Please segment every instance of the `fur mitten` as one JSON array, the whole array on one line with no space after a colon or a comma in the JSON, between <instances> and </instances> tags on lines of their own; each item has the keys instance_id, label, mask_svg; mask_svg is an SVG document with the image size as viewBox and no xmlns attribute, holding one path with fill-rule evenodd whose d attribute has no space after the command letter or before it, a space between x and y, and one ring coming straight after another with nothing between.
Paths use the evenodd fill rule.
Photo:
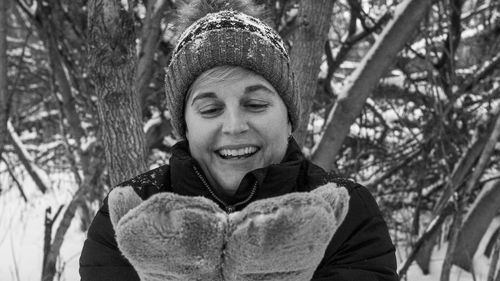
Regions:
<instances>
[{"instance_id":1,"label":"fur mitten","mask_svg":"<svg viewBox=\"0 0 500 281\"><path fill-rule=\"evenodd\" d=\"M348 191L344 188L331 183L316 189L308 193L293 193L273 198L253 202L242 211L229 215L229 228L223 268L225 281L255 281L259 280L288 281L303 281L311 279L315 270L322 259L330 241L347 214L349 198Z\"/></svg>"},{"instance_id":2,"label":"fur mitten","mask_svg":"<svg viewBox=\"0 0 500 281\"><path fill-rule=\"evenodd\" d=\"M227 228L227 215L213 202L203 197L188 197L167 193L157 194L144 201L140 199L131 187L117 187L109 195L108 200L111 220L116 233L116 240L121 251L134 267L139 275L142 281L195 280L222 280L221 273L221 255Z\"/></svg>"}]
</instances>

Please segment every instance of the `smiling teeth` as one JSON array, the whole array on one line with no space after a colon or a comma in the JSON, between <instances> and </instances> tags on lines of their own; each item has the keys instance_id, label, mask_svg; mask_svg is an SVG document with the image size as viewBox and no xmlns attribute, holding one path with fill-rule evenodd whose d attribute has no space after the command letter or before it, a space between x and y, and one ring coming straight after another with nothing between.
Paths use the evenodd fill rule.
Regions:
<instances>
[{"instance_id":1,"label":"smiling teeth","mask_svg":"<svg viewBox=\"0 0 500 281\"><path fill-rule=\"evenodd\" d=\"M242 156L253 153L258 150L257 149L256 147L244 147L246 148L236 149L237 150L223 149L218 152L221 154L221 155L226 157L231 156L235 157L240 156Z\"/></svg>"}]
</instances>

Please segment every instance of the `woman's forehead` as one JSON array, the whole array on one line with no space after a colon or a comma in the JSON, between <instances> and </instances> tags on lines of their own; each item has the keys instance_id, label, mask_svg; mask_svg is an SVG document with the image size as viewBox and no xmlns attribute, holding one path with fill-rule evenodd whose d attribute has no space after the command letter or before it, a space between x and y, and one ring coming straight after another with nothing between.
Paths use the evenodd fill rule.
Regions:
<instances>
[{"instance_id":1,"label":"woman's forehead","mask_svg":"<svg viewBox=\"0 0 500 281\"><path fill-rule=\"evenodd\" d=\"M190 87L186 100L190 100L196 94L208 92L216 92L221 89L226 87L241 88L246 94L260 89L267 90L272 93L277 94L277 93L273 86L262 76L250 70L241 67L229 66L224 66L213 68L201 74Z\"/></svg>"},{"instance_id":2,"label":"woman's forehead","mask_svg":"<svg viewBox=\"0 0 500 281\"><path fill-rule=\"evenodd\" d=\"M251 70L238 66L231 66L225 65L227 66L218 66L210 69L202 73L193 83L193 85L202 83L206 84L211 82L228 81L232 81L239 80L243 78L254 77L258 77L263 80L267 81L265 78Z\"/></svg>"}]
</instances>

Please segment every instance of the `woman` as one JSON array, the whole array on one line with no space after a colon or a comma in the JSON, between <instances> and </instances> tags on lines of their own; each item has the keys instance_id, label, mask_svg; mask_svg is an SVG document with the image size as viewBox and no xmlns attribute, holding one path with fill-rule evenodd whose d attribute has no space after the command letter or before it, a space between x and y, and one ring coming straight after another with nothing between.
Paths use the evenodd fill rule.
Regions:
<instances>
[{"instance_id":1,"label":"woman","mask_svg":"<svg viewBox=\"0 0 500 281\"><path fill-rule=\"evenodd\" d=\"M373 198L365 188L350 181L330 176L320 168L305 159L291 134L298 124L300 114L299 95L296 90L287 52L280 37L264 23L256 18L256 8L245 1L195 1L180 11L185 25L166 71L166 94L174 128L184 139L173 147L170 163L120 184L109 194L90 227L80 260L81 280L382 280L397 280L394 249L385 223Z\"/></svg>"}]
</instances>

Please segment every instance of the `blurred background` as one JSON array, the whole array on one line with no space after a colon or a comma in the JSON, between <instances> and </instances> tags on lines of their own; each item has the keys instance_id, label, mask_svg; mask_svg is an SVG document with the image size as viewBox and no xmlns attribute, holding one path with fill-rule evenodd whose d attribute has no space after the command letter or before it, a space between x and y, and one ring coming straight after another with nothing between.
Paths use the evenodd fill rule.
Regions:
<instances>
[{"instance_id":1,"label":"blurred background","mask_svg":"<svg viewBox=\"0 0 500 281\"><path fill-rule=\"evenodd\" d=\"M302 122L294 135L307 157L325 169L363 183L376 198L388 224L397 252L400 280L477 280L500 281L498 261L500 245L500 145L497 140L500 130L500 1L496 0L313 0L260 0L256 3L266 7L266 19L284 38L289 49L302 97ZM182 0L0 0L0 280L78 280L78 259L86 231L101 202L112 186L131 177L168 162L171 146L179 139L172 131L164 95L164 71L175 43L175 11Z\"/></svg>"}]
</instances>

